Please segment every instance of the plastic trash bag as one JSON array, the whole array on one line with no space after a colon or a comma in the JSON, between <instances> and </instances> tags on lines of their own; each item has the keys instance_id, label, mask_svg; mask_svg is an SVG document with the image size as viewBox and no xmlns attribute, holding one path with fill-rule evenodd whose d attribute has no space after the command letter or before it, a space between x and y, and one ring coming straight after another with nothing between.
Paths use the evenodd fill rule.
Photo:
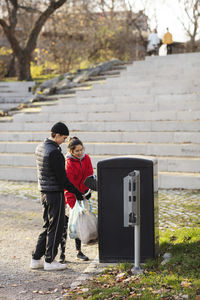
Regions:
<instances>
[{"instance_id":1,"label":"plastic trash bag","mask_svg":"<svg viewBox=\"0 0 200 300\"><path fill-rule=\"evenodd\" d=\"M69 214L68 229L69 237L72 239L78 238L76 230L76 224L78 216L86 209L81 203L82 202L76 201L74 207L69 209Z\"/></svg>"},{"instance_id":2,"label":"plastic trash bag","mask_svg":"<svg viewBox=\"0 0 200 300\"><path fill-rule=\"evenodd\" d=\"M162 44L159 49L159 56L166 56L167 54L167 45L166 44Z\"/></svg>"},{"instance_id":3,"label":"plastic trash bag","mask_svg":"<svg viewBox=\"0 0 200 300\"><path fill-rule=\"evenodd\" d=\"M97 241L98 235L98 224L96 215L89 210L89 206L86 200L85 206L85 210L82 211L78 216L76 223L76 232L78 237L84 245L85 244L91 244Z\"/></svg>"}]
</instances>

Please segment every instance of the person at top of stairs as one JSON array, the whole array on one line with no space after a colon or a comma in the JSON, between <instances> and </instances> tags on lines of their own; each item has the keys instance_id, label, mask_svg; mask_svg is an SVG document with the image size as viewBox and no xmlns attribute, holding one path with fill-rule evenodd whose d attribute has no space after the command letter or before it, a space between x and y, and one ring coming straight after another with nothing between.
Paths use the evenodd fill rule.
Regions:
<instances>
[{"instance_id":1,"label":"person at top of stairs","mask_svg":"<svg viewBox=\"0 0 200 300\"><path fill-rule=\"evenodd\" d=\"M167 45L167 54L172 54L172 47L173 43L172 34L170 33L168 28L166 28L167 31L164 35L162 42Z\"/></svg>"},{"instance_id":2,"label":"person at top of stairs","mask_svg":"<svg viewBox=\"0 0 200 300\"><path fill-rule=\"evenodd\" d=\"M157 34L157 30L155 28L151 34L150 34L148 38L147 53L150 55L158 55L158 49L160 42L160 40Z\"/></svg>"}]
</instances>

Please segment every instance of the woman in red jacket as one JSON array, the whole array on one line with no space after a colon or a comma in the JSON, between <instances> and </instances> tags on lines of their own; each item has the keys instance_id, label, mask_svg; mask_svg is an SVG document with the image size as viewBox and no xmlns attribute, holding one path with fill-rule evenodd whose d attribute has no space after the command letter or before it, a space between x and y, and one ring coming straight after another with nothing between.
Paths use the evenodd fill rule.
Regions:
<instances>
[{"instance_id":1,"label":"woman in red jacket","mask_svg":"<svg viewBox=\"0 0 200 300\"><path fill-rule=\"evenodd\" d=\"M87 186L85 186L84 182L87 177L93 175L93 169L89 155L85 154L84 149L83 143L77 137L69 138L68 147L69 151L66 156L66 172L69 179L79 191L85 194L86 199L90 199L91 195L90 191ZM61 246L60 262L65 262L65 251L67 235L68 217L69 216L65 216L65 225L64 232L62 237ZM69 205L70 209L74 207L76 200L75 194L69 192L69 191L65 190L65 202L66 206ZM77 253L77 258L81 259L85 261L89 260L87 256L84 255L81 251L81 241L77 238L75 242Z\"/></svg>"}]
</instances>

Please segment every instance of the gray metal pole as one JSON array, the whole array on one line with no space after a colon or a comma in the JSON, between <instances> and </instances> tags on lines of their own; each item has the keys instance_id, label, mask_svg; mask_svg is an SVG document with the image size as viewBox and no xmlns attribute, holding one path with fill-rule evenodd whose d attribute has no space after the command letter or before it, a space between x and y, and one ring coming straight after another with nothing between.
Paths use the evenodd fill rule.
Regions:
<instances>
[{"instance_id":1,"label":"gray metal pole","mask_svg":"<svg viewBox=\"0 0 200 300\"><path fill-rule=\"evenodd\" d=\"M140 266L140 225L135 225L134 231L135 235L134 244L134 266L131 270L132 273L135 274L142 274L143 272L142 268Z\"/></svg>"},{"instance_id":2,"label":"gray metal pole","mask_svg":"<svg viewBox=\"0 0 200 300\"><path fill-rule=\"evenodd\" d=\"M138 177L137 184L137 199L138 203L137 208L137 222L138 223L134 224L134 266L131 270L133 274L142 274L143 272L143 271L140 266L140 172Z\"/></svg>"},{"instance_id":3,"label":"gray metal pole","mask_svg":"<svg viewBox=\"0 0 200 300\"><path fill-rule=\"evenodd\" d=\"M134 231L135 235L134 247L135 251L134 260L135 258L135 268L138 268L140 264L140 225L135 225Z\"/></svg>"}]
</instances>

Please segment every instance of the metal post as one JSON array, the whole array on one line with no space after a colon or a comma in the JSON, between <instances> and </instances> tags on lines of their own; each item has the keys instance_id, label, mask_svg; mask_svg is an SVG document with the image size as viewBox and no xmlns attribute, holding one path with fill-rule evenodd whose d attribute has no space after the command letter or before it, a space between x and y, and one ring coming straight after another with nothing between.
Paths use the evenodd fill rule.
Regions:
<instances>
[{"instance_id":1,"label":"metal post","mask_svg":"<svg viewBox=\"0 0 200 300\"><path fill-rule=\"evenodd\" d=\"M142 268L140 266L140 225L135 225L134 228L135 237L134 242L134 266L131 270L132 273L135 274L142 274L143 272Z\"/></svg>"},{"instance_id":2,"label":"metal post","mask_svg":"<svg viewBox=\"0 0 200 300\"><path fill-rule=\"evenodd\" d=\"M134 225L134 267L130 270L135 274L139 274L143 273L143 271L140 266L140 173L138 170L134 170L127 175L129 176L124 177L123 181L124 183L124 227L133 227Z\"/></svg>"},{"instance_id":3,"label":"metal post","mask_svg":"<svg viewBox=\"0 0 200 300\"><path fill-rule=\"evenodd\" d=\"M140 266L140 173L141 172L137 171L136 188L137 207L137 221L134 225L134 266L131 270L133 274L142 274L143 272L142 268Z\"/></svg>"}]
</instances>

